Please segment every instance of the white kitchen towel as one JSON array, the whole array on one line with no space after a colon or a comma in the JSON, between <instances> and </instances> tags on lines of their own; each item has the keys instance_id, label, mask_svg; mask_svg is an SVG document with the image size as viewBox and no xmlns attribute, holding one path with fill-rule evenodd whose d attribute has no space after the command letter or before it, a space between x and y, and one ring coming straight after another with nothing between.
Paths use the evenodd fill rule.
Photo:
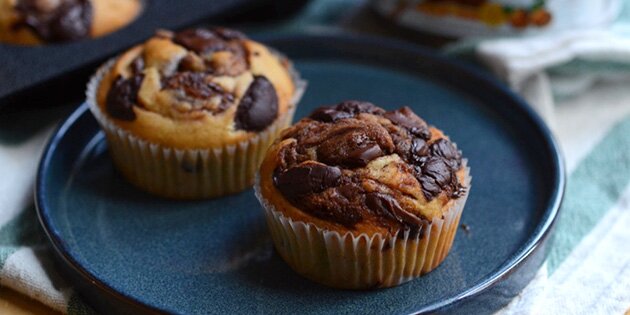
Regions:
<instances>
[{"instance_id":1,"label":"white kitchen towel","mask_svg":"<svg viewBox=\"0 0 630 315\"><path fill-rule=\"evenodd\" d=\"M532 104L548 123L553 124L555 115L554 99L560 99L586 91L595 83L602 81L607 82L623 79L630 77L630 4L626 0L618 17L611 26L594 29L578 29L544 33L534 36L467 41L475 45L475 51L479 59L512 88ZM468 46L460 44L459 48Z\"/></svg>"},{"instance_id":2,"label":"white kitchen towel","mask_svg":"<svg viewBox=\"0 0 630 315\"><path fill-rule=\"evenodd\" d=\"M627 245L630 241L630 231L627 227L630 217L630 89L630 5L626 2L622 13L612 26L600 29L567 31L522 38L482 40L475 45L476 56L492 71L515 91L523 96L549 124L563 150L569 174L565 198L557 224L555 239L547 262L529 286L499 314L621 314L630 310L630 252Z\"/></svg>"}]
</instances>

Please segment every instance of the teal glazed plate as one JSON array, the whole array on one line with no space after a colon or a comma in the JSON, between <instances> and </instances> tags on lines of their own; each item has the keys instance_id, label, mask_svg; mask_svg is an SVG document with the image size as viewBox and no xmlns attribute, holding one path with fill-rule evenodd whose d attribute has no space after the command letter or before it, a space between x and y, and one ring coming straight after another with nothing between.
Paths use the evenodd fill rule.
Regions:
<instances>
[{"instance_id":1,"label":"teal glazed plate","mask_svg":"<svg viewBox=\"0 0 630 315\"><path fill-rule=\"evenodd\" d=\"M277 35L257 38L288 55L310 85L297 111L296 119L306 116L318 106L348 99L368 100L387 109L409 106L422 117L446 132L468 158L474 182L453 247L445 261L434 272L394 288L365 291L338 290L318 285L294 273L274 250L261 209L252 190L214 200L189 202L167 200L146 194L127 183L113 167L104 136L84 103L61 125L49 142L40 165L36 188L36 200L39 217L55 252L59 268L92 307L102 313L259 314L297 313L302 314L385 314L438 313L488 314L504 306L531 280L545 258L564 188L564 171L557 145L539 117L520 99L495 80L472 68L410 44L358 35Z\"/></svg>"}]
</instances>

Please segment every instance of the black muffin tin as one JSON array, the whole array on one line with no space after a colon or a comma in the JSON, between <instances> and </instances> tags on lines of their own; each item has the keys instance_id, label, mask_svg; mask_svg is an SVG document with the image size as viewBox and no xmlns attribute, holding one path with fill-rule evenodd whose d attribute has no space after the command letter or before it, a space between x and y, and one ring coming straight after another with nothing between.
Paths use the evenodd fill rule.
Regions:
<instances>
[{"instance_id":1,"label":"black muffin tin","mask_svg":"<svg viewBox=\"0 0 630 315\"><path fill-rule=\"evenodd\" d=\"M277 14L289 7L294 7L297 1L245 0L145 0L143 10L135 21L114 33L98 38L67 43L36 46L19 46L0 43L0 110L7 111L19 110L26 107L47 107L60 100L71 96L75 98L83 91L86 80L99 64L116 53L151 36L158 29L179 29L200 23L209 24L224 23L248 16L260 19L260 14L266 15Z\"/></svg>"}]
</instances>

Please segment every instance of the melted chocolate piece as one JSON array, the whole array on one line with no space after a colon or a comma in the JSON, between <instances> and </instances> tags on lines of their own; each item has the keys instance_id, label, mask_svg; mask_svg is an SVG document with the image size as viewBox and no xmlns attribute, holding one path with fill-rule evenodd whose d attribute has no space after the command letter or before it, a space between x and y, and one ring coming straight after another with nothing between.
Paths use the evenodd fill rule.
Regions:
<instances>
[{"instance_id":1,"label":"melted chocolate piece","mask_svg":"<svg viewBox=\"0 0 630 315\"><path fill-rule=\"evenodd\" d=\"M366 195L366 202L367 207L376 213L380 214L383 216L408 226L418 226L423 223L422 219L411 213L403 209L395 199L388 195L380 193L371 192Z\"/></svg>"},{"instance_id":2,"label":"melted chocolate piece","mask_svg":"<svg viewBox=\"0 0 630 315\"><path fill-rule=\"evenodd\" d=\"M358 121L354 122L349 120L331 127L321 143L318 144L316 152L319 160L330 165L338 165L350 168L365 166L371 161L393 151L394 147L391 139L384 128L377 124L365 124Z\"/></svg>"},{"instance_id":3,"label":"melted chocolate piece","mask_svg":"<svg viewBox=\"0 0 630 315\"><path fill-rule=\"evenodd\" d=\"M410 162L416 165L421 165L425 163L428 156L430 152L425 140L418 138L414 138L411 142L411 147L409 152L410 154L408 158Z\"/></svg>"},{"instance_id":4,"label":"melted chocolate piece","mask_svg":"<svg viewBox=\"0 0 630 315\"><path fill-rule=\"evenodd\" d=\"M121 120L130 121L135 120L136 116L133 108L137 103L137 94L143 79L143 74L135 74L130 78L126 79L119 75L115 80L110 88L106 97L106 104L105 104L107 112L113 117Z\"/></svg>"},{"instance_id":5,"label":"melted chocolate piece","mask_svg":"<svg viewBox=\"0 0 630 315\"><path fill-rule=\"evenodd\" d=\"M421 174L418 178L423 190L425 197L429 200L433 199L444 190L450 197L458 197L461 193L463 188L459 183L456 175L450 166L448 161L441 157L435 156L431 156L424 164L421 169L422 169Z\"/></svg>"},{"instance_id":6,"label":"melted chocolate piece","mask_svg":"<svg viewBox=\"0 0 630 315\"><path fill-rule=\"evenodd\" d=\"M255 76L252 82L245 93L238 106L235 117L235 125L236 129L248 131L262 131L272 123L276 118L278 114L278 98L273 84L264 76Z\"/></svg>"},{"instance_id":7,"label":"melted chocolate piece","mask_svg":"<svg viewBox=\"0 0 630 315\"><path fill-rule=\"evenodd\" d=\"M199 54L221 50L227 50L228 46L226 40L218 36L210 30L201 28L189 29L176 33L172 40L173 42Z\"/></svg>"},{"instance_id":8,"label":"melted chocolate piece","mask_svg":"<svg viewBox=\"0 0 630 315\"><path fill-rule=\"evenodd\" d=\"M301 195L321 192L328 188L338 185L341 177L341 170L336 167L332 167L322 164L314 162L307 162L282 172L274 174L274 183L287 199L294 199Z\"/></svg>"},{"instance_id":9,"label":"melted chocolate piece","mask_svg":"<svg viewBox=\"0 0 630 315\"><path fill-rule=\"evenodd\" d=\"M410 108L406 106L402 108L397 110L386 112L383 116L388 119L393 123L406 129L412 134L427 140L431 138L431 134L428 126L425 121L416 115Z\"/></svg>"},{"instance_id":10,"label":"melted chocolate piece","mask_svg":"<svg viewBox=\"0 0 630 315\"><path fill-rule=\"evenodd\" d=\"M165 89L180 89L189 97L200 99L206 99L216 95L223 95L227 94L222 87L217 84L206 79L206 74L195 72L181 72L164 79L163 85Z\"/></svg>"},{"instance_id":11,"label":"melted chocolate piece","mask_svg":"<svg viewBox=\"0 0 630 315\"><path fill-rule=\"evenodd\" d=\"M451 142L443 138L444 139L439 139L433 143L432 143L430 147L431 155L441 157L445 159L453 170L459 169L461 165L461 155Z\"/></svg>"},{"instance_id":12,"label":"melted chocolate piece","mask_svg":"<svg viewBox=\"0 0 630 315\"><path fill-rule=\"evenodd\" d=\"M349 101L345 101L333 107L322 107L314 111L309 117L315 120L326 122L333 122L340 119L353 117L361 113L366 113L378 115L382 115L385 111L371 103L352 100Z\"/></svg>"},{"instance_id":13,"label":"melted chocolate piece","mask_svg":"<svg viewBox=\"0 0 630 315\"><path fill-rule=\"evenodd\" d=\"M312 193L303 195L299 198L290 201L314 216L326 220L341 224L349 228L354 228L355 224L363 220L362 212L363 212L362 206L363 202L360 200L365 193L359 185L348 178L340 177L338 186L330 187L320 193Z\"/></svg>"},{"instance_id":14,"label":"melted chocolate piece","mask_svg":"<svg viewBox=\"0 0 630 315\"><path fill-rule=\"evenodd\" d=\"M19 0L15 8L23 15L22 22L15 27L25 26L30 28L43 40L47 42L60 42L77 40L89 37L93 16L93 9L90 0L62 0L60 4L56 5L47 6L45 2L34 0Z\"/></svg>"}]
</instances>

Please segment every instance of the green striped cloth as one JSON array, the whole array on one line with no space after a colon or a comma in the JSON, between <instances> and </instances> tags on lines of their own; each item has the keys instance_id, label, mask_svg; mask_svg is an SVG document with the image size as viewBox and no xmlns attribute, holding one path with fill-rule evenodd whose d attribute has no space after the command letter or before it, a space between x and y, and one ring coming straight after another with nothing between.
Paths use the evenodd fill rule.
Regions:
<instances>
[{"instance_id":1,"label":"green striped cloth","mask_svg":"<svg viewBox=\"0 0 630 315\"><path fill-rule=\"evenodd\" d=\"M566 74L571 64L551 65L552 79L538 81L536 88L522 92L530 101L545 100L553 104L553 115L549 116L551 126L564 151L569 173L566 193L549 259L529 286L509 305L499 312L505 314L621 314L630 307L630 228L630 133L630 81L618 79L584 89L582 93L552 97L550 93L557 88L554 71L564 72L563 83L572 81ZM39 156L54 124L49 119L68 109L60 109L44 112L30 112L23 115L0 117L0 284L38 300L56 310L73 314L88 314L93 313L80 299L70 285L59 276L52 263L51 250L37 220L32 202L32 190ZM361 5L363 1L343 0L314 0L297 19L282 27L291 29L330 24L346 18L347 9ZM581 80L576 74L584 74L595 68L601 69L602 61L585 66L582 59L579 68L575 68L575 80ZM548 72L535 74L544 77Z\"/></svg>"}]
</instances>

